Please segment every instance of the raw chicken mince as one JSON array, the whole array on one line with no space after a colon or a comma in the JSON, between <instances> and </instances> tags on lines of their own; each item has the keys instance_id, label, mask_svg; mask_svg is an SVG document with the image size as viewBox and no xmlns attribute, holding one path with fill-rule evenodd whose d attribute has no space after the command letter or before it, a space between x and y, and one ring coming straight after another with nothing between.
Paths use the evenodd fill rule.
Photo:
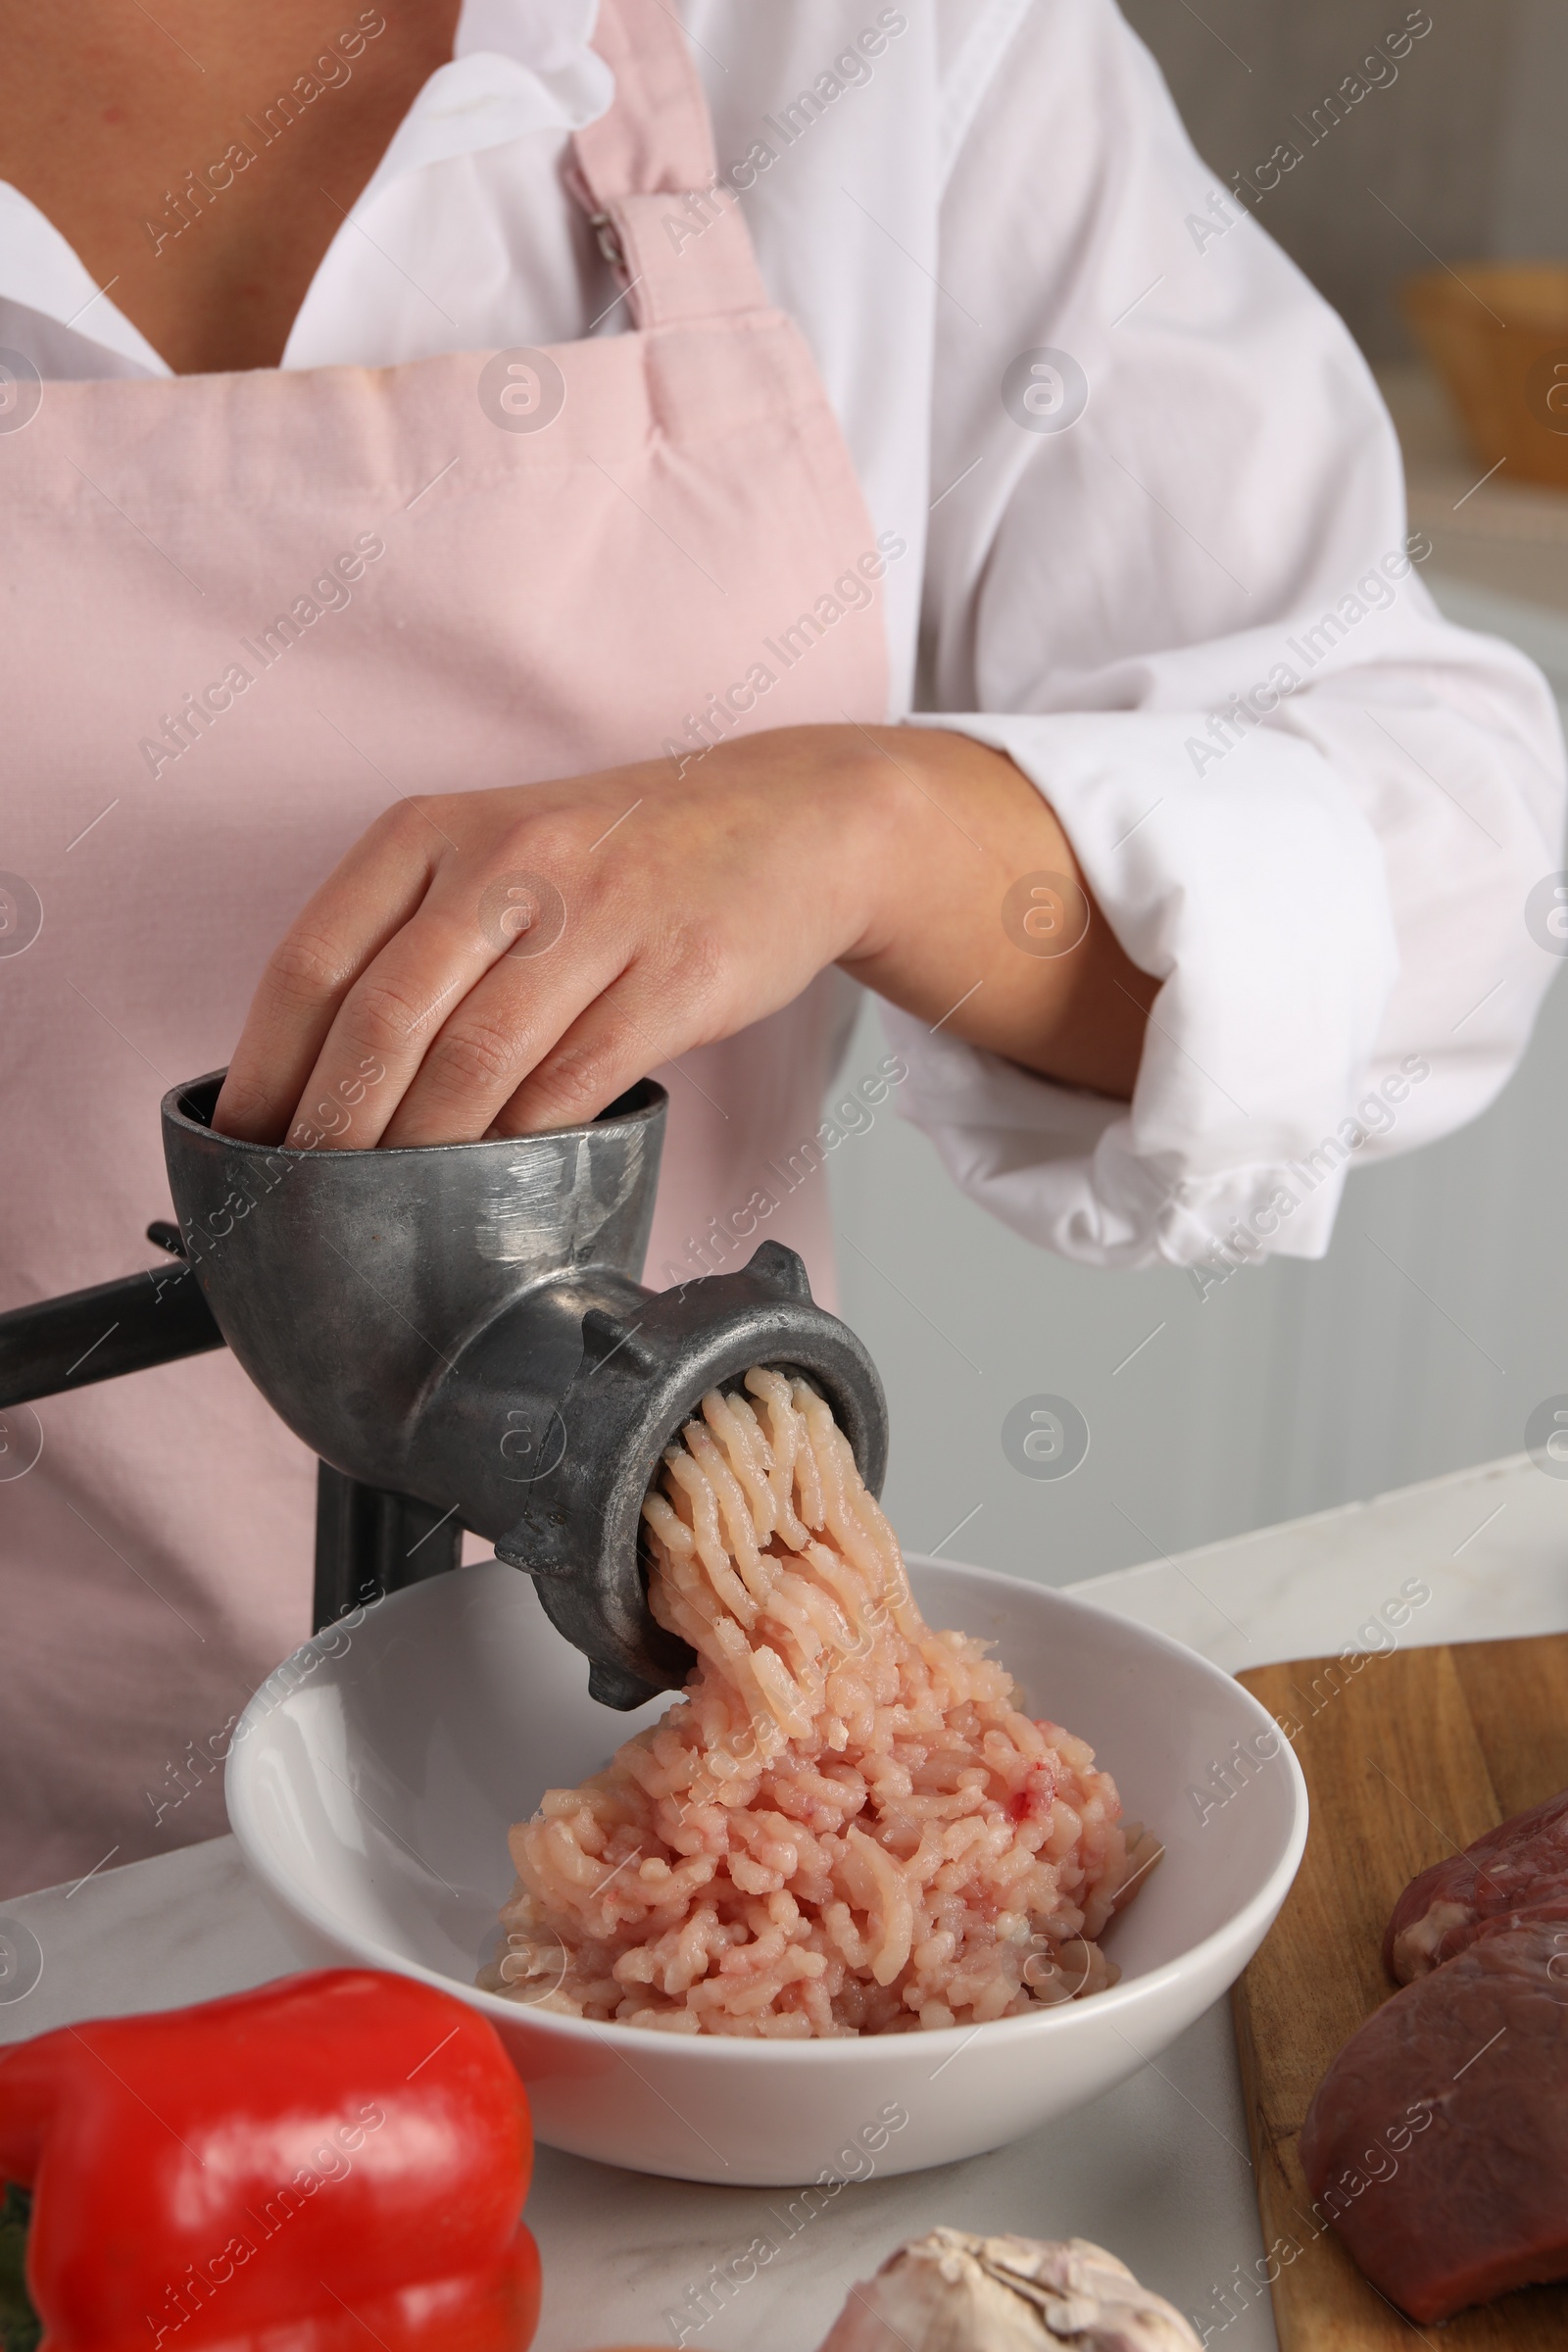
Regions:
<instances>
[{"instance_id":1,"label":"raw chicken mince","mask_svg":"<svg viewBox=\"0 0 1568 2352\"><path fill-rule=\"evenodd\" d=\"M1137 1826L1123 1825L1116 1786L1078 1738L1023 1711L1023 1694L982 1640L927 1628L910 1594L897 1540L863 1484L826 1403L802 1381L754 1369L741 1393L709 1392L643 1506L653 1564L648 1595L655 1618L693 1646L698 1660L681 1699L579 1788L549 1790L535 1816L510 1833L518 1882L502 1914L506 1944L480 1984L555 2012L676 2033L801 2038L937 2029L1011 2016L1101 1990L1117 1977L1097 1939L1161 1851Z\"/></svg>"}]
</instances>

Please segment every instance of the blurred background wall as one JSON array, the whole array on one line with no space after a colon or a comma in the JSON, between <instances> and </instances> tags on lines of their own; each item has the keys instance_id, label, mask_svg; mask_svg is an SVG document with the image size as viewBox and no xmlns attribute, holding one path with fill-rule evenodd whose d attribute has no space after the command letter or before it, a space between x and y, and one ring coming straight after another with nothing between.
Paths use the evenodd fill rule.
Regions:
<instances>
[{"instance_id":1,"label":"blurred background wall","mask_svg":"<svg viewBox=\"0 0 1568 2352\"><path fill-rule=\"evenodd\" d=\"M1431 0L1432 32L1417 42L1390 85L1376 89L1283 179L1263 214L1264 224L1338 308L1374 363L1407 351L1393 298L1396 281L1441 258L1568 253L1568 143L1562 127L1568 89L1568 7L1563 0ZM1200 14L1181 0L1123 0L1123 13L1157 58L1198 149L1223 181L1266 159L1282 139L1304 144L1300 125L1383 35L1405 23L1408 0L1201 0Z\"/></svg>"},{"instance_id":2,"label":"blurred background wall","mask_svg":"<svg viewBox=\"0 0 1568 2352\"><path fill-rule=\"evenodd\" d=\"M870 1345L890 1388L895 1447L886 1499L906 1544L1061 1584L1521 1449L1531 1408L1568 1387L1568 991L1552 988L1526 1062L1492 1111L1442 1146L1351 1174L1329 1258L1244 1270L1203 1298L1180 1271L1107 1275L1034 1250L956 1195L928 1144L889 1106L830 1159L846 1314ZM1397 282L1444 260L1568 256L1568 0L1429 0L1434 24L1398 72L1314 147L1270 199L1263 221L1345 316L1378 371L1404 440L1413 516L1436 541L1425 578L1451 617L1521 642L1568 704L1568 493L1498 481L1467 495L1480 472L1445 395L1414 355L1396 307ZM1266 158L1357 65L1371 43L1406 21L1401 0L1126 0L1125 13L1158 59L1199 148L1222 184ZM1023 1397L1063 1395L1089 1423L1089 1454L1070 1478L1026 1478L1003 1452L1003 1422ZM886 1050L868 1000L845 1075L853 1082Z\"/></svg>"}]
</instances>

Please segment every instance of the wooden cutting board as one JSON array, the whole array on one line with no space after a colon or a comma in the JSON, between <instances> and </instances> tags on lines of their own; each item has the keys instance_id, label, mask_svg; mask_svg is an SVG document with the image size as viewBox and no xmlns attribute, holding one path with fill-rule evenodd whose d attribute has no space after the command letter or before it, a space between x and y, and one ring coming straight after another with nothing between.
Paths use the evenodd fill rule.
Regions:
<instances>
[{"instance_id":1,"label":"wooden cutting board","mask_svg":"<svg viewBox=\"0 0 1568 2352\"><path fill-rule=\"evenodd\" d=\"M1364 1658L1353 1672L1344 1659L1300 1661L1248 1671L1239 1678L1290 1734L1311 1795L1311 1824L1302 1866L1281 1916L1232 1995L1265 2249L1281 2241L1271 2290L1281 2352L1414 2352L1419 2338L1446 2352L1564 2352L1568 2345L1568 2287L1530 2288L1461 2315L1438 2331L1409 2323L1363 2278L1336 2237L1313 2217L1298 2155L1298 2135L1316 2085L1339 2047L1396 1989L1381 1967L1381 1939L1393 1904L1409 1879L1503 1820L1568 1786L1568 1636L1396 1651ZM1228 2299L1231 2310L1261 2292L1256 2279L1244 2279ZM1222 2343L1225 2310L1217 2305L1210 2346Z\"/></svg>"}]
</instances>

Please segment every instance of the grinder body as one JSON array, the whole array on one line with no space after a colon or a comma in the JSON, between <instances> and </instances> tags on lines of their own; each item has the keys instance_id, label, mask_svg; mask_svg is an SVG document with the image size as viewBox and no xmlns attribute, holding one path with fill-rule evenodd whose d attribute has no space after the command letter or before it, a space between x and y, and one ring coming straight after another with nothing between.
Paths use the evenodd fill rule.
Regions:
<instances>
[{"instance_id":1,"label":"grinder body","mask_svg":"<svg viewBox=\"0 0 1568 2352\"><path fill-rule=\"evenodd\" d=\"M434 1565L456 1562L462 1528L494 1542L498 1556L534 1575L550 1619L589 1658L592 1694L625 1708L685 1681L692 1653L651 1617L640 1557L640 1507L664 1451L707 1390L762 1363L803 1376L829 1401L872 1492L880 1492L887 1454L886 1405L871 1357L849 1328L812 1301L803 1261L784 1246L764 1242L745 1267L655 1294L640 1283L653 1214L667 1097L646 1079L591 1124L538 1136L439 1147L304 1151L244 1144L211 1129L221 1071L171 1091L162 1103L165 1149L184 1265L151 1277L154 1308L128 1284L118 1287L149 1333L114 1373L225 1342L271 1406L323 1462L318 1547L318 1610L322 1544L370 1505ZM95 1293L0 1318L0 1405L74 1384L54 1374ZM167 1299L167 1348L157 1344L158 1306ZM29 1389L27 1359L53 1368Z\"/></svg>"}]
</instances>

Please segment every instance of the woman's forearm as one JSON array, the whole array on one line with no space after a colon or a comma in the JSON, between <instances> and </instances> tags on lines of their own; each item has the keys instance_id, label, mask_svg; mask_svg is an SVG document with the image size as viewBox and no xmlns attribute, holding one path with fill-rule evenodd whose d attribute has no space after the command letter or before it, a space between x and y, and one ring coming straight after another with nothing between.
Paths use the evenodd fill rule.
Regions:
<instances>
[{"instance_id":1,"label":"woman's forearm","mask_svg":"<svg viewBox=\"0 0 1568 2352\"><path fill-rule=\"evenodd\" d=\"M884 859L866 936L841 962L854 977L925 1021L1054 1079L1125 1099L1133 1093L1148 1015L1159 983L1130 962L1090 895L1062 828L1046 799L1006 756L965 735L924 726L853 730L865 769L863 789L883 799L888 810Z\"/></svg>"}]
</instances>

